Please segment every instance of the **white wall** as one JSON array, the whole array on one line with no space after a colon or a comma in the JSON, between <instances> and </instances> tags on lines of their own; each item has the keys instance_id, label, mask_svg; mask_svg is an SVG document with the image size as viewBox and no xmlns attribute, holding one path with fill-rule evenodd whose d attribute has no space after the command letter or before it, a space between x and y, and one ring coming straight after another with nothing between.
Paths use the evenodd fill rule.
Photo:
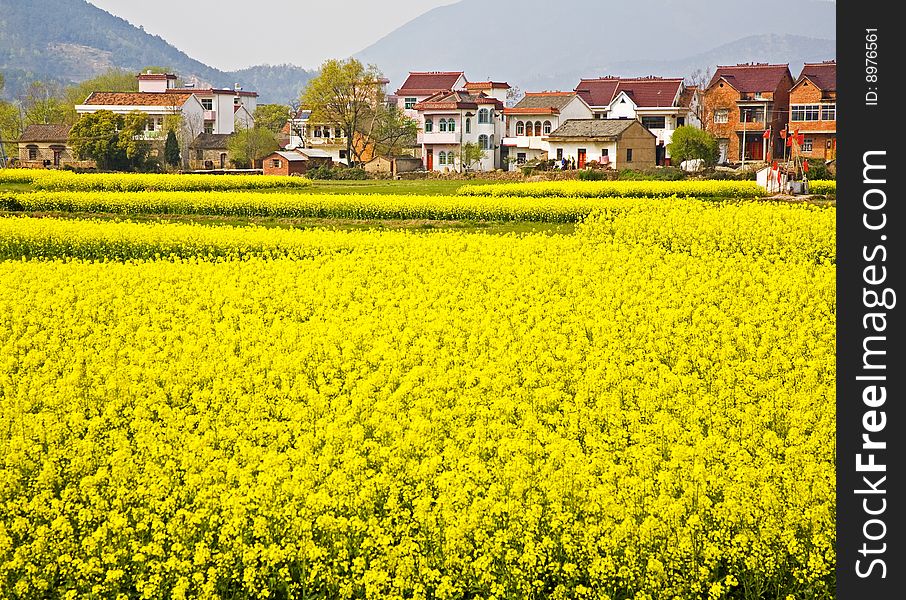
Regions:
<instances>
[{"instance_id":1,"label":"white wall","mask_svg":"<svg viewBox=\"0 0 906 600\"><path fill-rule=\"evenodd\" d=\"M583 147L586 151L586 162L596 161L600 162L603 155L603 150L607 149L611 166L616 168L619 163L619 158L616 154L617 148L616 142L571 142L563 141L563 142L551 140L549 144L548 158L554 161L557 157L557 148L563 148L563 158L575 161L578 168L578 150Z\"/></svg>"}]
</instances>

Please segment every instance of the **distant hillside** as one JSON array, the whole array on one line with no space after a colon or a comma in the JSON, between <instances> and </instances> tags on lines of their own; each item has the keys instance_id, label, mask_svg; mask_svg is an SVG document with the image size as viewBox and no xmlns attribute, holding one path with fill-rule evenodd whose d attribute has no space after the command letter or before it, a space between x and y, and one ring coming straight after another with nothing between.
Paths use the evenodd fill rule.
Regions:
<instances>
[{"instance_id":1,"label":"distant hillside","mask_svg":"<svg viewBox=\"0 0 906 600\"><path fill-rule=\"evenodd\" d=\"M779 42L785 51L780 61L796 63L827 49L827 40L835 40L836 8L833 2L810 0L764 0L757 2L714 2L682 0L638 0L628 3L606 2L552 3L548 0L500 0L491 4L481 0L464 0L434 9L407 23L356 55L359 59L379 65L396 88L410 70L464 70L471 80L504 79L527 90L543 86L572 88L578 77L604 74L633 75L652 70L659 75L665 68L680 68L706 57L715 62L747 61L778 54L773 48L759 44ZM747 50L751 55L722 56L715 53ZM806 38L825 40L814 44Z\"/></svg>"},{"instance_id":2,"label":"distant hillside","mask_svg":"<svg viewBox=\"0 0 906 600\"><path fill-rule=\"evenodd\" d=\"M191 58L158 36L148 34L142 29L83 0L0 0L0 70L6 79L5 97L15 97L28 82L35 80L53 80L66 84L90 78L113 66L135 70L151 65L171 67L185 80L197 79L200 83L229 88L238 83L246 89L259 91L262 102L285 102L298 97L299 91L315 73L290 65L252 67L235 72L221 71Z\"/></svg>"}]
</instances>

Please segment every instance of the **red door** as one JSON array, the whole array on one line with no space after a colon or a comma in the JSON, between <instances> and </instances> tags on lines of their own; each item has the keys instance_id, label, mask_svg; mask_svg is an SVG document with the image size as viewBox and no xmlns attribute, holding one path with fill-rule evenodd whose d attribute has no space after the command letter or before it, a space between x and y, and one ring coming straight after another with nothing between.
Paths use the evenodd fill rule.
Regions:
<instances>
[{"instance_id":1,"label":"red door","mask_svg":"<svg viewBox=\"0 0 906 600\"><path fill-rule=\"evenodd\" d=\"M428 151L426 155L426 170L431 171L433 170L433 151Z\"/></svg>"},{"instance_id":2,"label":"red door","mask_svg":"<svg viewBox=\"0 0 906 600\"><path fill-rule=\"evenodd\" d=\"M762 135L756 135L751 139L747 137L745 144L745 156L746 160L750 160L759 161L764 160L763 147L763 139Z\"/></svg>"},{"instance_id":3,"label":"red door","mask_svg":"<svg viewBox=\"0 0 906 600\"><path fill-rule=\"evenodd\" d=\"M582 170L585 166L586 162L586 149L578 149L578 157L577 168Z\"/></svg>"}]
</instances>

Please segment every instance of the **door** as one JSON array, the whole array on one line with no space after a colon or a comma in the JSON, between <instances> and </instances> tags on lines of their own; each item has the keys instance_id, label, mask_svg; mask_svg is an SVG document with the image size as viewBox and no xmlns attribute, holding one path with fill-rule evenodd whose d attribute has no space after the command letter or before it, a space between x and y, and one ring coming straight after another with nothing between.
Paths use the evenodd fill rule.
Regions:
<instances>
[{"instance_id":1,"label":"door","mask_svg":"<svg viewBox=\"0 0 906 600\"><path fill-rule=\"evenodd\" d=\"M754 135L752 140L747 136L745 143L745 159L747 160L760 161L764 159L763 144L763 139L761 135Z\"/></svg>"},{"instance_id":2,"label":"door","mask_svg":"<svg viewBox=\"0 0 906 600\"><path fill-rule=\"evenodd\" d=\"M578 149L578 157L577 168L582 170L585 166L586 162L586 153L587 155L586 149Z\"/></svg>"},{"instance_id":3,"label":"door","mask_svg":"<svg viewBox=\"0 0 906 600\"><path fill-rule=\"evenodd\" d=\"M220 169L224 169L226 166L227 154L225 153L221 153L220 156Z\"/></svg>"},{"instance_id":4,"label":"door","mask_svg":"<svg viewBox=\"0 0 906 600\"><path fill-rule=\"evenodd\" d=\"M431 171L433 171L433 150L428 150L426 156L426 170Z\"/></svg>"}]
</instances>

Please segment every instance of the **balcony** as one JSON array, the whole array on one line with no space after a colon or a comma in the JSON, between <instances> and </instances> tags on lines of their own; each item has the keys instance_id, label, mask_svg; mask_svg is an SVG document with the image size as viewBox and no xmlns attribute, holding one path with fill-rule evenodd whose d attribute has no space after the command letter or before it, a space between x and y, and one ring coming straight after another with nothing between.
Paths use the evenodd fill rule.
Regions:
<instances>
[{"instance_id":1,"label":"balcony","mask_svg":"<svg viewBox=\"0 0 906 600\"><path fill-rule=\"evenodd\" d=\"M216 119L216 111L214 110L204 110L203 113L203 120L206 121L215 121Z\"/></svg>"},{"instance_id":2,"label":"balcony","mask_svg":"<svg viewBox=\"0 0 906 600\"><path fill-rule=\"evenodd\" d=\"M420 144L459 144L461 139L461 134L457 131L453 132L422 132L418 134L417 142Z\"/></svg>"}]
</instances>

